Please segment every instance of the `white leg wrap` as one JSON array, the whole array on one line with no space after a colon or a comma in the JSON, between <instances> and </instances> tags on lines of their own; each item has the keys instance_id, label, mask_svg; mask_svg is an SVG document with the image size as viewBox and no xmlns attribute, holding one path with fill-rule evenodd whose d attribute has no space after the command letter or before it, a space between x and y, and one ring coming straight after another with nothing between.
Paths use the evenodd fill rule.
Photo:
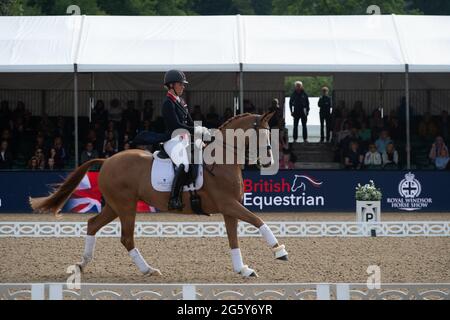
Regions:
<instances>
[{"instance_id":1,"label":"white leg wrap","mask_svg":"<svg viewBox=\"0 0 450 320\"><path fill-rule=\"evenodd\" d=\"M141 272L145 275L150 275L154 273L161 275L160 271L149 266L142 256L137 248L135 248L129 251L129 255L135 264Z\"/></svg>"},{"instance_id":2,"label":"white leg wrap","mask_svg":"<svg viewBox=\"0 0 450 320\"><path fill-rule=\"evenodd\" d=\"M258 276L254 270L250 268L246 265L244 265L240 271L239 274L246 278L252 276L258 277Z\"/></svg>"},{"instance_id":3,"label":"white leg wrap","mask_svg":"<svg viewBox=\"0 0 450 320\"><path fill-rule=\"evenodd\" d=\"M243 262L241 252L239 248L234 248L236 249L231 249L231 257L234 271L239 273L242 269L244 265Z\"/></svg>"},{"instance_id":4,"label":"white leg wrap","mask_svg":"<svg viewBox=\"0 0 450 320\"><path fill-rule=\"evenodd\" d=\"M285 247L284 245L280 245L278 246L272 249L272 250L274 253L276 259L283 257L288 255L288 253L285 249Z\"/></svg>"},{"instance_id":5,"label":"white leg wrap","mask_svg":"<svg viewBox=\"0 0 450 320\"><path fill-rule=\"evenodd\" d=\"M263 237L269 246L272 247L276 245L278 243L277 240L270 229L266 224L263 224L259 229L260 232Z\"/></svg>"},{"instance_id":6,"label":"white leg wrap","mask_svg":"<svg viewBox=\"0 0 450 320\"><path fill-rule=\"evenodd\" d=\"M96 240L95 236L89 235L88 234L85 238L85 247L83 256L84 260L85 260L88 262L92 260L94 253L95 246Z\"/></svg>"}]
</instances>

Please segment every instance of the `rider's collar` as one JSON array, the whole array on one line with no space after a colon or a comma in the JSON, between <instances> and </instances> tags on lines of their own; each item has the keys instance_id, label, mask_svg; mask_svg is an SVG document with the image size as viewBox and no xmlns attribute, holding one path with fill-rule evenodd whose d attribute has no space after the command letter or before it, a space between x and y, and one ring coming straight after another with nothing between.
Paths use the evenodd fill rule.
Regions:
<instances>
[{"instance_id":1,"label":"rider's collar","mask_svg":"<svg viewBox=\"0 0 450 320\"><path fill-rule=\"evenodd\" d=\"M170 98L169 99L173 102L181 102L180 97L175 95L169 91L168 91L166 96Z\"/></svg>"}]
</instances>

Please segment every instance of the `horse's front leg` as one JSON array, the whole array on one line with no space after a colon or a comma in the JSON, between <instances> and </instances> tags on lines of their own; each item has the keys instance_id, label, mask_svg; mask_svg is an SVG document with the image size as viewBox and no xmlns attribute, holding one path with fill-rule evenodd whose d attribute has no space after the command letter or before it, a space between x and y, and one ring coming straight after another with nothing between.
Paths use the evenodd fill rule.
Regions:
<instances>
[{"instance_id":1,"label":"horse's front leg","mask_svg":"<svg viewBox=\"0 0 450 320\"><path fill-rule=\"evenodd\" d=\"M246 278L249 277L258 277L255 271L246 265L244 265L238 241L238 219L234 217L224 215L225 227L226 227L227 235L231 252L231 256L233 268L234 271L239 274Z\"/></svg>"},{"instance_id":2,"label":"horse's front leg","mask_svg":"<svg viewBox=\"0 0 450 320\"><path fill-rule=\"evenodd\" d=\"M220 208L223 214L246 222L251 224L258 228L260 233L272 250L274 254L276 259L283 260L288 260L288 253L285 249L285 246L278 243L278 241L269 227L265 224L263 220L253 213L244 207L240 202L236 201L230 201L225 204Z\"/></svg>"}]
</instances>

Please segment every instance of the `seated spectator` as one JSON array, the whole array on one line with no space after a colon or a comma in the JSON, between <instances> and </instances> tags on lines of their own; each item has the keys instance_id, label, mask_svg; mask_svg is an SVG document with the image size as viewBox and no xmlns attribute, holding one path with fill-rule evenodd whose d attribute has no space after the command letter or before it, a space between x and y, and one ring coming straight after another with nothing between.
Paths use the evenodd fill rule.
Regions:
<instances>
[{"instance_id":1,"label":"seated spectator","mask_svg":"<svg viewBox=\"0 0 450 320\"><path fill-rule=\"evenodd\" d=\"M12 116L13 120L17 120L19 118L23 118L26 112L26 110L25 105L23 101L18 101L15 109L13 112Z\"/></svg>"},{"instance_id":2,"label":"seated spectator","mask_svg":"<svg viewBox=\"0 0 450 320\"><path fill-rule=\"evenodd\" d=\"M354 169L358 170L361 169L363 162L364 156L360 153L359 149L359 145L357 141L352 141L349 148L345 155L344 160L344 164L346 169Z\"/></svg>"},{"instance_id":3,"label":"seated spectator","mask_svg":"<svg viewBox=\"0 0 450 320\"><path fill-rule=\"evenodd\" d=\"M36 143L34 147L34 150L38 149L42 149L45 155L46 154L48 153L48 147L46 144L44 135L42 133L38 133L38 134L36 137Z\"/></svg>"},{"instance_id":4,"label":"seated spectator","mask_svg":"<svg viewBox=\"0 0 450 320\"><path fill-rule=\"evenodd\" d=\"M349 121L345 121L344 123L343 121L343 125L342 129L336 132L336 143L339 145L341 142L343 140L348 136L351 134L351 128L350 123Z\"/></svg>"},{"instance_id":5,"label":"seated spectator","mask_svg":"<svg viewBox=\"0 0 450 320\"><path fill-rule=\"evenodd\" d=\"M386 147L385 153L384 151L382 155L383 163L383 168L386 169L398 169L398 165L399 159L398 153L393 143L391 141Z\"/></svg>"},{"instance_id":6,"label":"seated spectator","mask_svg":"<svg viewBox=\"0 0 450 320\"><path fill-rule=\"evenodd\" d=\"M152 126L150 120L146 119L147 120L144 120L140 129L139 132L146 131L152 131Z\"/></svg>"},{"instance_id":7,"label":"seated spectator","mask_svg":"<svg viewBox=\"0 0 450 320\"><path fill-rule=\"evenodd\" d=\"M5 141L6 141L10 144L12 141L12 137L13 139L11 132L11 130L9 129L4 129L2 132L0 139L0 140Z\"/></svg>"},{"instance_id":8,"label":"seated spectator","mask_svg":"<svg viewBox=\"0 0 450 320\"><path fill-rule=\"evenodd\" d=\"M377 150L375 144L371 143L369 146L369 150L366 154L364 158L364 165L368 168L376 168L381 167L382 163L382 159L381 155Z\"/></svg>"},{"instance_id":9,"label":"seated spectator","mask_svg":"<svg viewBox=\"0 0 450 320\"><path fill-rule=\"evenodd\" d=\"M115 154L118 150L118 142L114 135L113 131L108 131L106 135L106 137L103 144L103 148L102 150L103 154L105 154L107 150L106 149L106 145L109 143Z\"/></svg>"},{"instance_id":10,"label":"seated spectator","mask_svg":"<svg viewBox=\"0 0 450 320\"><path fill-rule=\"evenodd\" d=\"M108 112L105 107L104 101L99 99L96 103L91 116L91 121L95 123L95 122L99 122L102 126L106 126L106 124L108 120Z\"/></svg>"},{"instance_id":11,"label":"seated spectator","mask_svg":"<svg viewBox=\"0 0 450 320\"><path fill-rule=\"evenodd\" d=\"M85 148L81 154L81 164L87 161L92 159L99 158L99 156L98 151L94 149L94 146L92 142L87 142Z\"/></svg>"},{"instance_id":12,"label":"seated spectator","mask_svg":"<svg viewBox=\"0 0 450 320\"><path fill-rule=\"evenodd\" d=\"M124 150L124 147L125 145L130 143L131 139L129 135L129 134L125 133L119 145L119 149L122 150Z\"/></svg>"},{"instance_id":13,"label":"seated spectator","mask_svg":"<svg viewBox=\"0 0 450 320\"><path fill-rule=\"evenodd\" d=\"M141 121L149 121L149 122L153 120L154 109L153 108L153 101L151 100L145 100L143 110L141 114Z\"/></svg>"},{"instance_id":14,"label":"seated spectator","mask_svg":"<svg viewBox=\"0 0 450 320\"><path fill-rule=\"evenodd\" d=\"M443 110L440 117L439 122L439 133L447 142L450 137L450 122L449 115L447 110Z\"/></svg>"},{"instance_id":15,"label":"seated spectator","mask_svg":"<svg viewBox=\"0 0 450 320\"><path fill-rule=\"evenodd\" d=\"M108 158L112 156L117 152L112 145L113 144L109 141L107 141L105 145L105 151L103 152L103 156L104 158Z\"/></svg>"},{"instance_id":16,"label":"seated spectator","mask_svg":"<svg viewBox=\"0 0 450 320\"><path fill-rule=\"evenodd\" d=\"M58 136L63 138L64 139L69 139L71 135L69 128L65 125L65 119L61 116L60 115L57 119L57 121L56 126L54 131L53 136Z\"/></svg>"},{"instance_id":17,"label":"seated spectator","mask_svg":"<svg viewBox=\"0 0 450 320\"><path fill-rule=\"evenodd\" d=\"M432 141L437 134L438 134L438 130L437 126L432 118L430 113L426 112L424 115L423 120L419 123L419 127L418 132L420 137L425 139L428 141Z\"/></svg>"},{"instance_id":18,"label":"seated spectator","mask_svg":"<svg viewBox=\"0 0 450 320\"><path fill-rule=\"evenodd\" d=\"M194 108L193 112L191 114L192 119L195 121L201 121L203 126L205 125L205 118L202 113L201 110L200 105L195 105Z\"/></svg>"},{"instance_id":19,"label":"seated spectator","mask_svg":"<svg viewBox=\"0 0 450 320\"><path fill-rule=\"evenodd\" d=\"M120 101L117 99L112 99L110 103L110 108L108 112L108 120L117 123L121 122L122 118L122 109L120 105Z\"/></svg>"},{"instance_id":20,"label":"seated spectator","mask_svg":"<svg viewBox=\"0 0 450 320\"><path fill-rule=\"evenodd\" d=\"M48 155L48 159L53 158L51 159L55 159L56 155L56 150L53 146L49 151Z\"/></svg>"},{"instance_id":21,"label":"seated spectator","mask_svg":"<svg viewBox=\"0 0 450 320\"><path fill-rule=\"evenodd\" d=\"M361 127L359 131L359 136L361 140L361 147L366 151L371 141L372 136L372 132L370 128L368 128L367 123L367 122L363 120L363 121L359 122L361 123Z\"/></svg>"},{"instance_id":22,"label":"seated spectator","mask_svg":"<svg viewBox=\"0 0 450 320\"><path fill-rule=\"evenodd\" d=\"M55 167L58 169L63 169L65 165L65 162L67 158L67 155L65 149L63 145L63 142L61 137L55 137L54 142L55 155L54 154Z\"/></svg>"},{"instance_id":23,"label":"seated spectator","mask_svg":"<svg viewBox=\"0 0 450 320\"><path fill-rule=\"evenodd\" d=\"M359 100L354 102L354 106L349 115L353 123L357 123L360 119L365 119L366 117L363 107L363 102Z\"/></svg>"},{"instance_id":24,"label":"seated spectator","mask_svg":"<svg viewBox=\"0 0 450 320\"><path fill-rule=\"evenodd\" d=\"M441 136L437 136L433 144L429 153L429 157L437 169L445 169L448 163L449 153L448 148L445 143L443 138Z\"/></svg>"},{"instance_id":25,"label":"seated spectator","mask_svg":"<svg viewBox=\"0 0 450 320\"><path fill-rule=\"evenodd\" d=\"M280 153L279 168L280 169L293 169L295 168L295 164L293 160L293 154L288 150L284 150L284 152Z\"/></svg>"},{"instance_id":26,"label":"seated spectator","mask_svg":"<svg viewBox=\"0 0 450 320\"><path fill-rule=\"evenodd\" d=\"M47 170L55 170L55 163L54 158L49 158L47 162Z\"/></svg>"},{"instance_id":27,"label":"seated spectator","mask_svg":"<svg viewBox=\"0 0 450 320\"><path fill-rule=\"evenodd\" d=\"M206 116L206 127L209 128L218 128L220 125L220 119L218 114L215 110L215 106L211 105L209 111L209 112Z\"/></svg>"},{"instance_id":28,"label":"seated spectator","mask_svg":"<svg viewBox=\"0 0 450 320\"><path fill-rule=\"evenodd\" d=\"M377 146L377 151L381 154L383 154L386 150L386 146L390 143L392 143L392 141L387 130L382 130L379 135L379 137L375 142L376 148Z\"/></svg>"},{"instance_id":29,"label":"seated spectator","mask_svg":"<svg viewBox=\"0 0 450 320\"><path fill-rule=\"evenodd\" d=\"M127 150L131 149L131 146L129 142L126 142L123 147L123 150Z\"/></svg>"},{"instance_id":30,"label":"seated spectator","mask_svg":"<svg viewBox=\"0 0 450 320\"><path fill-rule=\"evenodd\" d=\"M38 161L36 157L33 157L29 160L28 165L28 169L33 170L38 170L40 169L38 165Z\"/></svg>"},{"instance_id":31,"label":"seated spectator","mask_svg":"<svg viewBox=\"0 0 450 320\"><path fill-rule=\"evenodd\" d=\"M37 159L37 165L39 169L44 170L45 168L46 163L45 156L42 148L37 148L33 157Z\"/></svg>"},{"instance_id":32,"label":"seated spectator","mask_svg":"<svg viewBox=\"0 0 450 320\"><path fill-rule=\"evenodd\" d=\"M3 140L0 145L0 170L10 169L12 168L13 160L12 154L9 149L9 145L7 140Z\"/></svg>"}]
</instances>

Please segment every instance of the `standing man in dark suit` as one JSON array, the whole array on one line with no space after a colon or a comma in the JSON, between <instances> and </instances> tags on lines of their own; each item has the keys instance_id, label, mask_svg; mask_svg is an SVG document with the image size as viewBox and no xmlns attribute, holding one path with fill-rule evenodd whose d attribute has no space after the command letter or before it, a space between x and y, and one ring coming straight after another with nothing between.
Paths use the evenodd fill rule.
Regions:
<instances>
[{"instance_id":1,"label":"standing man in dark suit","mask_svg":"<svg viewBox=\"0 0 450 320\"><path fill-rule=\"evenodd\" d=\"M320 114L320 129L321 135L320 142L323 143L324 141L325 135L326 137L326 142L330 142L331 122L331 109L332 107L331 98L328 96L329 90L327 87L323 87L322 90L322 95L318 102L318 106L320 109L319 116ZM324 123L326 127L326 136L324 133Z\"/></svg>"},{"instance_id":2,"label":"standing man in dark suit","mask_svg":"<svg viewBox=\"0 0 450 320\"><path fill-rule=\"evenodd\" d=\"M301 118L303 139L305 143L308 143L307 136L307 117L309 113L310 107L309 100L308 96L304 90L303 85L301 81L295 81L295 89L290 98L290 108L291 114L294 119L294 127L293 134L294 142L297 142L298 136L298 127L299 121Z\"/></svg>"}]
</instances>

